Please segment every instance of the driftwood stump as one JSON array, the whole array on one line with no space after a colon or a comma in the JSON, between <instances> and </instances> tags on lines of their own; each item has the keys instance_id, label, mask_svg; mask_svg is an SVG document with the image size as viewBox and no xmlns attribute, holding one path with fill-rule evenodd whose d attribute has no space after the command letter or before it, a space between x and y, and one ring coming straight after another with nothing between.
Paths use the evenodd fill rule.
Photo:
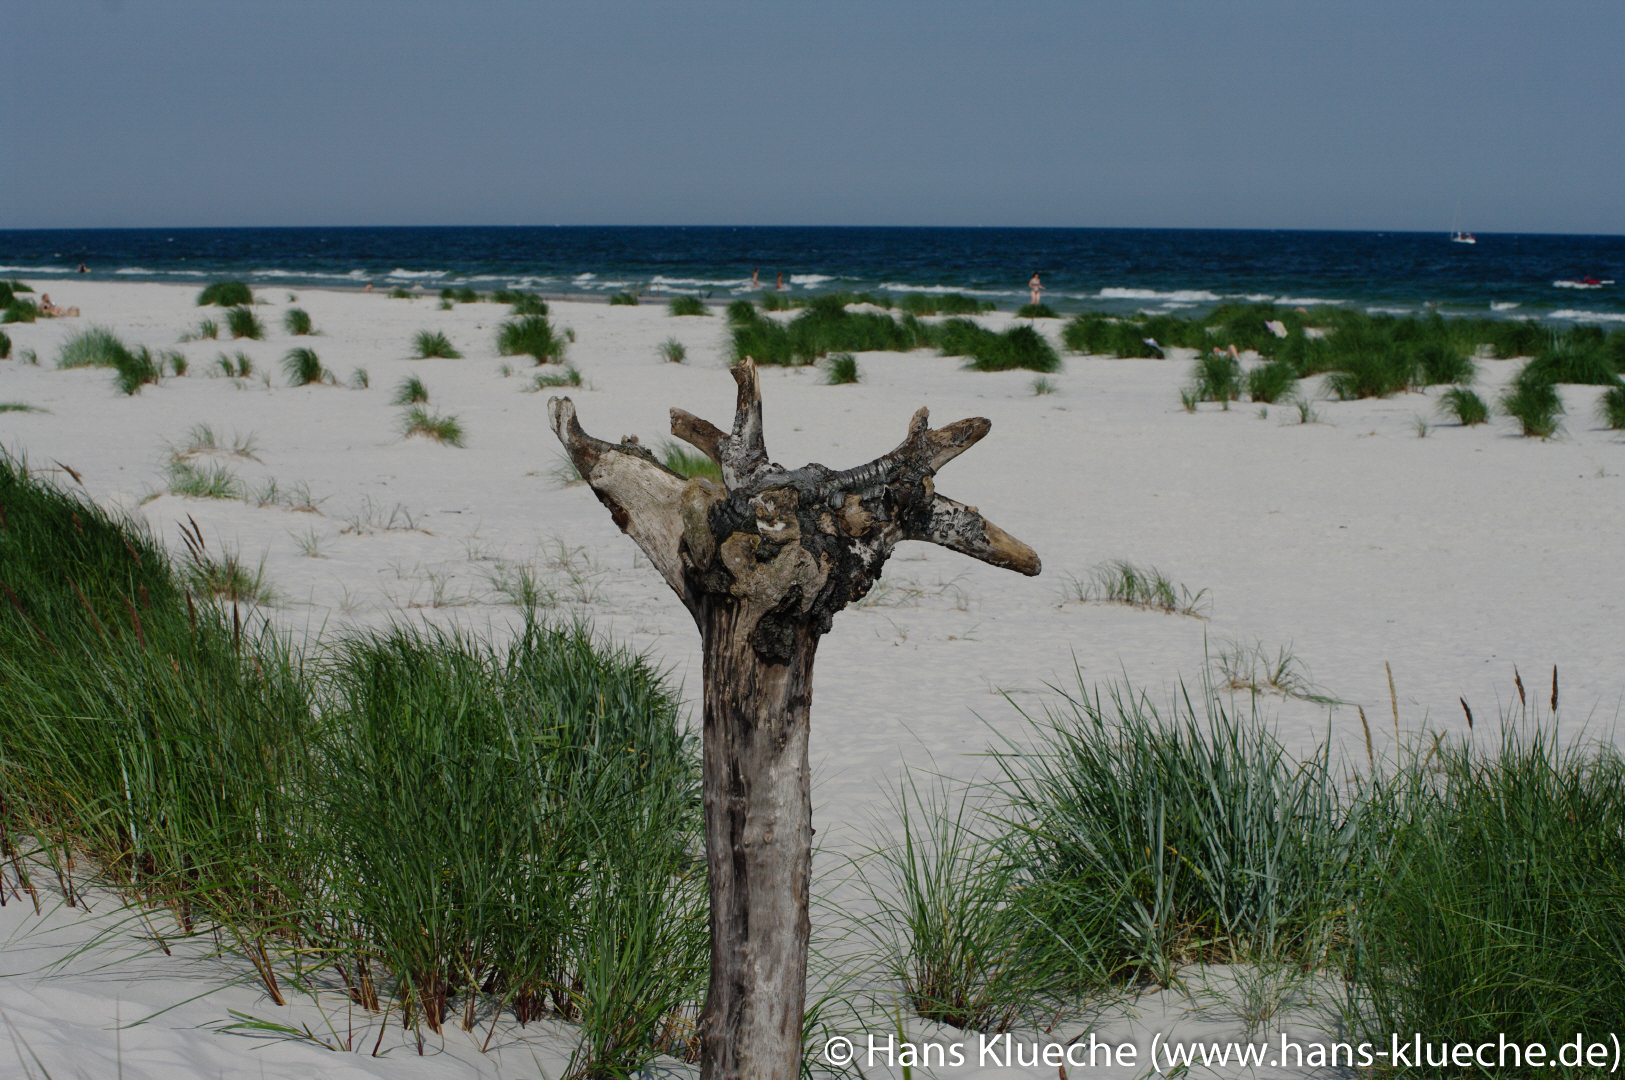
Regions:
<instances>
[{"instance_id":1,"label":"driftwood stump","mask_svg":"<svg viewBox=\"0 0 1625 1080\"><path fill-rule=\"evenodd\" d=\"M612 444L585 434L569 397L548 402L552 429L617 525L634 540L693 615L703 638L703 784L710 899L711 976L701 1024L703 1077L707 1080L794 1080L799 1074L808 942L811 824L808 743L812 669L818 642L842 607L868 593L897 542L928 541L1030 576L1041 572L1037 554L968 507L935 492L934 474L990 431L990 421L974 417L932 430L924 407L915 414L899 447L870 463L840 473L815 463L787 471L766 456L758 371L748 357L731 371L739 387L731 433L678 409L671 410L671 432L719 463L723 482L684 478L666 468L633 436Z\"/></svg>"}]
</instances>

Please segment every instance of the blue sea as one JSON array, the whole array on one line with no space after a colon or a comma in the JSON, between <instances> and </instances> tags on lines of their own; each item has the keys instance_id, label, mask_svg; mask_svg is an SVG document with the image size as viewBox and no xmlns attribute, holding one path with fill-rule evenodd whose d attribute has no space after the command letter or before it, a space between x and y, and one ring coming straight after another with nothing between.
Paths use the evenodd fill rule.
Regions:
<instances>
[{"instance_id":1,"label":"blue sea","mask_svg":"<svg viewBox=\"0 0 1625 1080\"><path fill-rule=\"evenodd\" d=\"M261 287L518 288L554 295L598 295L627 290L728 298L753 293L752 272L763 286L802 295L838 290L888 292L962 292L1010 308L1026 302L1028 277L1041 273L1047 302L1060 311L1199 313L1222 302L1267 300L1290 306L1337 304L1375 312L1441 312L1577 322L1625 323L1625 236L1480 234L1471 246L1441 233L1100 229L764 227L345 227L0 231L0 275L39 280L84 276L99 280L194 283L230 277Z\"/></svg>"}]
</instances>

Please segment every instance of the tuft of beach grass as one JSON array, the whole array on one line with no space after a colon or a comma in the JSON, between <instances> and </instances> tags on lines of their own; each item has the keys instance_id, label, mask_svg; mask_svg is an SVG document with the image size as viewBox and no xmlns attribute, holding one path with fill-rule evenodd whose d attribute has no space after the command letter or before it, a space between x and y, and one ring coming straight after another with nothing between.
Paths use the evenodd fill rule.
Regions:
<instances>
[{"instance_id":1,"label":"tuft of beach grass","mask_svg":"<svg viewBox=\"0 0 1625 1080\"><path fill-rule=\"evenodd\" d=\"M420 359L435 358L461 359L462 355L452 344L442 331L421 330L413 338L413 348L415 357Z\"/></svg>"},{"instance_id":2,"label":"tuft of beach grass","mask_svg":"<svg viewBox=\"0 0 1625 1080\"><path fill-rule=\"evenodd\" d=\"M466 446L466 433L456 417L432 414L420 405L416 405L407 410L401 424L402 436L408 438L419 436L454 447Z\"/></svg>"},{"instance_id":3,"label":"tuft of beach grass","mask_svg":"<svg viewBox=\"0 0 1625 1080\"><path fill-rule=\"evenodd\" d=\"M332 381L332 377L322 366L320 359L313 349L300 347L289 351L283 359L283 369L289 380L289 385L295 387Z\"/></svg>"},{"instance_id":4,"label":"tuft of beach grass","mask_svg":"<svg viewBox=\"0 0 1625 1080\"><path fill-rule=\"evenodd\" d=\"M301 336L313 334L311 317L302 309L298 308L290 308L284 314L283 321L286 332L294 336Z\"/></svg>"},{"instance_id":5,"label":"tuft of beach grass","mask_svg":"<svg viewBox=\"0 0 1625 1080\"><path fill-rule=\"evenodd\" d=\"M227 326L233 339L245 338L253 340L261 340L264 336L264 327L252 309L246 306L235 306L227 309Z\"/></svg>"},{"instance_id":6,"label":"tuft of beach grass","mask_svg":"<svg viewBox=\"0 0 1625 1080\"><path fill-rule=\"evenodd\" d=\"M429 399L429 394L423 382L416 376L410 376L399 384L391 400L392 405L402 406L416 404L427 403Z\"/></svg>"},{"instance_id":7,"label":"tuft of beach grass","mask_svg":"<svg viewBox=\"0 0 1625 1080\"><path fill-rule=\"evenodd\" d=\"M538 364L562 362L565 351L565 340L553 327L546 316L538 314L522 316L502 324L498 331L496 344L499 355L530 355Z\"/></svg>"},{"instance_id":8,"label":"tuft of beach grass","mask_svg":"<svg viewBox=\"0 0 1625 1080\"><path fill-rule=\"evenodd\" d=\"M226 307L251 306L255 301L249 285L239 281L220 281L209 284L199 294L196 301L197 306L212 306Z\"/></svg>"}]
</instances>

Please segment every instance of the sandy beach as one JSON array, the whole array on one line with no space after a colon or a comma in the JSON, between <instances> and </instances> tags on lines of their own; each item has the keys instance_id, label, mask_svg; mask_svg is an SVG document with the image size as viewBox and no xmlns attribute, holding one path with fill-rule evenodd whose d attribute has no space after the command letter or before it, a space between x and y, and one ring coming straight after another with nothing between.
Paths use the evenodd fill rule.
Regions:
<instances>
[{"instance_id":1,"label":"sandy beach","mask_svg":"<svg viewBox=\"0 0 1625 1080\"><path fill-rule=\"evenodd\" d=\"M1159 701L1214 681L1224 655L1283 656L1320 701L1265 691L1259 697L1287 746L1305 751L1329 735L1335 752L1364 763L1363 707L1377 757L1433 731L1468 737L1461 701L1490 718L1513 696L1514 667L1539 686L1560 670L1565 738L1618 743L1624 701L1625 577L1617 567L1625 520L1625 439L1593 419L1598 387L1561 386L1567 413L1558 439L1523 439L1506 419L1467 429L1437 416L1437 391L1338 403L1314 393L1315 423L1287 405L1180 406L1191 354L1153 361L1068 356L1051 394L1034 394L1032 372L979 373L929 351L858 354L861 383L827 386L818 368L763 369L767 448L776 462L850 468L893 448L922 404L936 423L984 415L993 432L940 476L938 487L1037 549L1045 570L1027 580L922 544L904 544L870 599L840 615L818 651L811 748L820 877L838 881L847 857L892 824L889 800L906 765L964 780L982 774L990 742L1024 735L1019 708L1040 711L1058 685L1129 683ZM436 294L258 289L265 340L229 340L220 309L196 307L193 287L52 280L32 283L82 316L9 325L13 358L0 362L0 400L38 410L0 412L0 448L146 523L172 552L193 520L209 548L261 567L277 599L263 612L299 638L420 619L506 634L520 616L500 586L523 566L545 583L555 618L580 617L670 669L691 703L700 696L699 640L689 616L584 485L560 480L561 450L546 424L547 398L567 392L592 435L660 444L673 406L725 425L734 403L723 315L672 317L663 304L551 303L553 325L574 331L566 356L584 385L536 392L530 358L498 356L494 338L509 309L486 301L440 310ZM340 1004L302 1002L277 1011L242 973L201 955L162 956L127 925L87 952L74 951L120 916L106 894L90 915L11 902L0 913L0 1010L19 1056L0 1075L208 1077L558 1076L572 1044L563 1025L502 1028L489 1054L452 1030L422 1058L397 1024L372 1058L372 1035L350 1052L217 1030L239 1012L342 1038L349 1018ZM131 344L181 351L188 371L125 397L107 369L56 369L63 339L93 324ZM1119 1039L1240 1037L1225 1009L1165 990L1113 1010L1100 1029ZM1157 569L1194 599L1189 615L1079 600L1076 586L1109 559ZM219 436L215 461L239 478L244 499L193 499L168 492L167 466L200 424ZM403 437L395 390L409 376L425 384L430 410L459 420L466 446ZM290 387L281 363L292 348L312 348L337 384ZM409 360L414 334L441 331L465 358ZM1321 1001L1292 1013L1286 1029L1305 1039L1332 1031ZM1514 375L1518 361L1480 359L1479 393L1488 398ZM1055 1068L979 1067L975 1057L946 1076L1055 1076ZM289 336L282 315L293 306L310 313L316 336ZM181 342L206 317L222 322L221 338ZM216 358L250 358L249 377L220 375ZM671 337L686 346L686 362L665 363L656 350ZM1003 330L1015 316L991 312L978 321ZM1305 1069L1262 1069L1255 1076L1306 1076ZM1072 1070L1070 1076L1125 1075L1121 1069ZM1035 321L1059 345L1060 320Z\"/></svg>"}]
</instances>

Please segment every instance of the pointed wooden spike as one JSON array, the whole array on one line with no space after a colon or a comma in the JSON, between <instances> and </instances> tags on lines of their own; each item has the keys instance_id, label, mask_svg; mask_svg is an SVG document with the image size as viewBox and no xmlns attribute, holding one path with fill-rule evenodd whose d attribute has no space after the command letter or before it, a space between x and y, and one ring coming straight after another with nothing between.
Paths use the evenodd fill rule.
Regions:
<instances>
[{"instance_id":1,"label":"pointed wooden spike","mask_svg":"<svg viewBox=\"0 0 1625 1080\"><path fill-rule=\"evenodd\" d=\"M707 421L678 408L670 408L671 431L674 436L702 451L712 460L721 465L723 450L730 436Z\"/></svg>"},{"instance_id":2,"label":"pointed wooden spike","mask_svg":"<svg viewBox=\"0 0 1625 1080\"><path fill-rule=\"evenodd\" d=\"M550 399L548 403L550 426L583 477L587 479L603 453L613 449L613 445L587 435L578 422L574 405L569 397Z\"/></svg>"},{"instance_id":3,"label":"pointed wooden spike","mask_svg":"<svg viewBox=\"0 0 1625 1080\"><path fill-rule=\"evenodd\" d=\"M769 464L763 432L763 414L757 365L748 355L730 370L738 386L735 420L727 444L723 447L720 461L725 485L730 491L746 486L758 472Z\"/></svg>"},{"instance_id":4,"label":"pointed wooden spike","mask_svg":"<svg viewBox=\"0 0 1625 1080\"><path fill-rule=\"evenodd\" d=\"M984 518L974 509L937 493L933 499L929 521L923 530L906 534L904 538L928 541L1002 568L1014 570L1028 576L1037 576L1041 571L1041 561L1034 550Z\"/></svg>"},{"instance_id":5,"label":"pointed wooden spike","mask_svg":"<svg viewBox=\"0 0 1625 1080\"><path fill-rule=\"evenodd\" d=\"M927 462L934 473L985 437L991 429L991 421L985 418L974 417L964 419L928 432L925 436L925 443L929 457Z\"/></svg>"}]
</instances>

